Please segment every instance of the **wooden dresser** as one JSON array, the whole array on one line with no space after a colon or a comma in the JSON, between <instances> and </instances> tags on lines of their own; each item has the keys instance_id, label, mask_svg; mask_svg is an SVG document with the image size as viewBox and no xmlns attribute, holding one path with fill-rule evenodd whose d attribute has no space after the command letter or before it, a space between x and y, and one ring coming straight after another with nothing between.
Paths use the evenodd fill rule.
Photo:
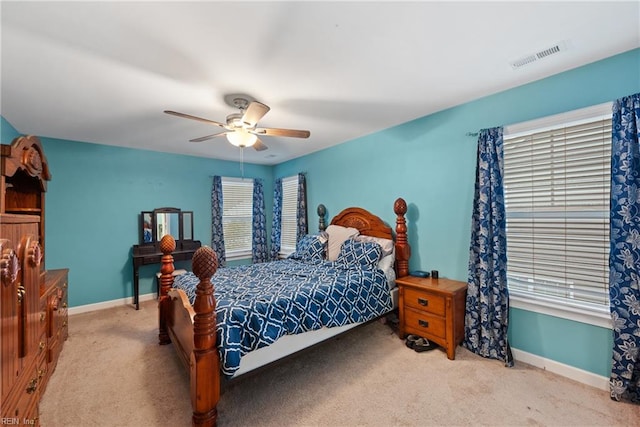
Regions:
<instances>
[{"instance_id":1,"label":"wooden dresser","mask_svg":"<svg viewBox=\"0 0 640 427\"><path fill-rule=\"evenodd\" d=\"M0 352L1 358L0 381L0 420L2 424L23 425L38 425L38 405L47 383L55 368L62 346L67 336L67 311L68 269L46 271L44 260L44 216L46 184L51 178L39 138L30 136L17 138L11 145L0 145L0 332Z\"/></svg>"},{"instance_id":2,"label":"wooden dresser","mask_svg":"<svg viewBox=\"0 0 640 427\"><path fill-rule=\"evenodd\" d=\"M446 349L447 357L451 360L455 359L455 349L463 341L467 283L443 278L436 279L406 276L395 280L399 290L399 335L402 340L409 334L418 335L436 343Z\"/></svg>"}]
</instances>

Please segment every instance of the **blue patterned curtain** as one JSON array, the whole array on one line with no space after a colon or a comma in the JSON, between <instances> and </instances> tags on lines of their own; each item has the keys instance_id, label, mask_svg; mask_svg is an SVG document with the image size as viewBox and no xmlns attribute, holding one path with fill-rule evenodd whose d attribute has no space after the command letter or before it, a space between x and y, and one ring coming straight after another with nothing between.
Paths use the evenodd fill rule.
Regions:
<instances>
[{"instance_id":1,"label":"blue patterned curtain","mask_svg":"<svg viewBox=\"0 0 640 427\"><path fill-rule=\"evenodd\" d=\"M298 175L297 207L296 218L297 227L296 234L296 242L299 242L304 236L308 234L307 218L306 195L306 182L304 174L300 173Z\"/></svg>"},{"instance_id":2,"label":"blue patterned curtain","mask_svg":"<svg viewBox=\"0 0 640 427\"><path fill-rule=\"evenodd\" d=\"M211 197L211 204L212 222L211 227L212 231L211 246L216 253L220 267L226 265L226 256L223 231L223 223L222 219L223 215L223 201L222 180L222 176L214 176L213 181Z\"/></svg>"},{"instance_id":3,"label":"blue patterned curtain","mask_svg":"<svg viewBox=\"0 0 640 427\"><path fill-rule=\"evenodd\" d=\"M612 149L611 172L610 253L609 261L610 273L609 290L614 342L610 389L611 398L615 400L627 400L640 404L640 147L640 93L616 100L613 105L612 126Z\"/></svg>"},{"instance_id":4,"label":"blue patterned curtain","mask_svg":"<svg viewBox=\"0 0 640 427\"><path fill-rule=\"evenodd\" d=\"M255 178L253 186L253 209L252 216L253 220L252 231L252 263L258 263L268 261L268 255L266 232L266 227L265 204L263 189L263 180Z\"/></svg>"},{"instance_id":5,"label":"blue patterned curtain","mask_svg":"<svg viewBox=\"0 0 640 427\"><path fill-rule=\"evenodd\" d=\"M272 224L271 243L271 251L270 256L271 260L277 260L280 249L281 232L282 212L283 193L282 184L282 179L278 178L275 182L274 189L274 200Z\"/></svg>"},{"instance_id":6,"label":"blue patterned curtain","mask_svg":"<svg viewBox=\"0 0 640 427\"><path fill-rule=\"evenodd\" d=\"M468 287L466 303L465 330L464 346L478 355L503 361L507 367L513 366L513 360L507 336L509 308L509 298L506 275L507 269L507 260L506 223L503 184L503 127L480 130L478 141L475 190L472 223L472 231L470 247Z\"/></svg>"}]
</instances>

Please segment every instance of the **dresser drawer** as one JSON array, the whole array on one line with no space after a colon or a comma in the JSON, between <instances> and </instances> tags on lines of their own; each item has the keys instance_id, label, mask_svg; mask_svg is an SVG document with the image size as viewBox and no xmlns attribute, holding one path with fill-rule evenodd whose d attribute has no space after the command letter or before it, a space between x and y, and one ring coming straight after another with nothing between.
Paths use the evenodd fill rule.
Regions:
<instances>
[{"instance_id":1,"label":"dresser drawer","mask_svg":"<svg viewBox=\"0 0 640 427\"><path fill-rule=\"evenodd\" d=\"M408 332L411 332L417 335L424 336L431 335L442 338L446 338L446 322L445 318L435 316L424 311L420 311L410 308L406 308L404 313L405 317L405 327Z\"/></svg>"},{"instance_id":2,"label":"dresser drawer","mask_svg":"<svg viewBox=\"0 0 640 427\"><path fill-rule=\"evenodd\" d=\"M435 295L426 291L410 288L408 287L404 289L404 306L415 308L418 310L428 312L438 316L445 316L445 298L441 296Z\"/></svg>"},{"instance_id":3,"label":"dresser drawer","mask_svg":"<svg viewBox=\"0 0 640 427\"><path fill-rule=\"evenodd\" d=\"M44 392L49 377L48 374L48 349L42 353L43 354L38 356L37 368L38 384L39 382L38 388L41 397Z\"/></svg>"},{"instance_id":4,"label":"dresser drawer","mask_svg":"<svg viewBox=\"0 0 640 427\"><path fill-rule=\"evenodd\" d=\"M37 421L38 415L39 381L37 367L38 366L35 362L30 368L26 369L23 376L17 384L13 392L7 402L3 402L2 413L2 418L6 420L6 424L15 424L19 425L30 424L38 425Z\"/></svg>"}]
</instances>

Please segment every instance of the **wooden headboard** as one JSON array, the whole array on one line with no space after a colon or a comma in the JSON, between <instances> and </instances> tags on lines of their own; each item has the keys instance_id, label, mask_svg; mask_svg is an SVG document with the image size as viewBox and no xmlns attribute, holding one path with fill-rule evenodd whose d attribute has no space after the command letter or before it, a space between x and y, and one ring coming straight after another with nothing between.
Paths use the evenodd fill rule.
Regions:
<instances>
[{"instance_id":1,"label":"wooden headboard","mask_svg":"<svg viewBox=\"0 0 640 427\"><path fill-rule=\"evenodd\" d=\"M364 209L356 207L350 207L342 211L333 218L330 224L346 227L350 227L358 229L361 235L365 235L382 238L393 239L392 229L383 222L382 219Z\"/></svg>"},{"instance_id":2,"label":"wooden headboard","mask_svg":"<svg viewBox=\"0 0 640 427\"><path fill-rule=\"evenodd\" d=\"M376 237L390 239L394 239L391 227L388 226L377 216L364 209L356 207L350 207L337 214L331 221L330 225L336 225L355 228L359 230L360 234ZM407 230L405 216L407 209L406 203L403 198L398 198L394 204L394 211L396 215L395 240L395 268L397 278L409 275L409 260L411 253L411 249L407 237ZM318 208L318 213L326 211L322 205L322 209ZM324 220L321 215L320 229L324 223Z\"/></svg>"}]
</instances>

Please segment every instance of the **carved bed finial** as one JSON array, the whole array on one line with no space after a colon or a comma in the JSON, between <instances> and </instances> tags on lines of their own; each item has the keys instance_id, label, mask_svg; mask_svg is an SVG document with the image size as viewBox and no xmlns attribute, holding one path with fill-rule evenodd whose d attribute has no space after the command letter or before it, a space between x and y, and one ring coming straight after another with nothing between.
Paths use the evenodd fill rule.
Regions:
<instances>
[{"instance_id":1,"label":"carved bed finial","mask_svg":"<svg viewBox=\"0 0 640 427\"><path fill-rule=\"evenodd\" d=\"M217 255L213 249L207 246L203 246L194 253L192 260L193 273L201 280L210 279L215 273L217 271L218 265Z\"/></svg>"},{"instance_id":2,"label":"carved bed finial","mask_svg":"<svg viewBox=\"0 0 640 427\"><path fill-rule=\"evenodd\" d=\"M319 217L319 231L324 231L326 228L325 215L326 217L326 208L323 204L319 204L317 208L317 213Z\"/></svg>"},{"instance_id":3,"label":"carved bed finial","mask_svg":"<svg viewBox=\"0 0 640 427\"><path fill-rule=\"evenodd\" d=\"M398 198L394 203L394 212L398 215L405 215L407 211L407 206L405 200L402 198Z\"/></svg>"},{"instance_id":4,"label":"carved bed finial","mask_svg":"<svg viewBox=\"0 0 640 427\"><path fill-rule=\"evenodd\" d=\"M160 251L165 255L169 255L174 251L176 247L176 243L174 238L170 235L168 234L164 236L163 236L160 242Z\"/></svg>"}]
</instances>

